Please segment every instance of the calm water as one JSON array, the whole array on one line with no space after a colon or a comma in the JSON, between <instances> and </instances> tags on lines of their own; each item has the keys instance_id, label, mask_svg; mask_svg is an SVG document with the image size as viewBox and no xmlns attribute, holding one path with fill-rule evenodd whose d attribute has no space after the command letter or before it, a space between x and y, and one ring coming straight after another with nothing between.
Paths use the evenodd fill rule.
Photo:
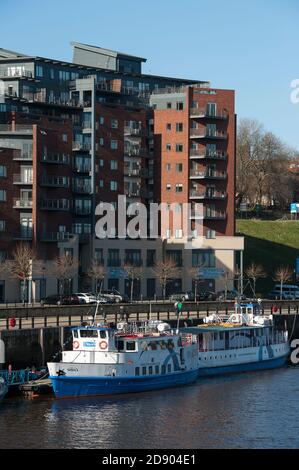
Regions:
<instances>
[{"instance_id":1,"label":"calm water","mask_svg":"<svg viewBox=\"0 0 299 470\"><path fill-rule=\"evenodd\" d=\"M42 399L8 399L0 404L0 448L91 448L95 449L116 448L124 449L139 448L183 448L295 448L299 448L299 367L287 367L272 371L258 372L235 375L223 378L203 379L188 387L140 394L103 398L85 398L68 400Z\"/></svg>"}]
</instances>

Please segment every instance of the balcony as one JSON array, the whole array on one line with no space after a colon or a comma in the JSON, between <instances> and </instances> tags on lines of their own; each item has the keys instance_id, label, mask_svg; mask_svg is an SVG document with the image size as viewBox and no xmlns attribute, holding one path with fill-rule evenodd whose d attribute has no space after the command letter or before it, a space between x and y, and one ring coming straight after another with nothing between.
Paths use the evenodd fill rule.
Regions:
<instances>
[{"instance_id":1,"label":"balcony","mask_svg":"<svg viewBox=\"0 0 299 470\"><path fill-rule=\"evenodd\" d=\"M129 167L125 167L124 170L124 175L130 177L141 177L141 171L143 171L139 168L140 169L133 169Z\"/></svg>"},{"instance_id":2,"label":"balcony","mask_svg":"<svg viewBox=\"0 0 299 470\"><path fill-rule=\"evenodd\" d=\"M227 172L225 171L216 171L206 170L202 171L202 170L191 169L190 172L190 178L193 179L212 179L225 180L227 177Z\"/></svg>"},{"instance_id":3,"label":"balcony","mask_svg":"<svg viewBox=\"0 0 299 470\"><path fill-rule=\"evenodd\" d=\"M218 113L212 113L207 110L209 109L203 108L190 108L190 117L193 118L202 118L222 120L227 120L228 118L228 112L224 110L223 110Z\"/></svg>"},{"instance_id":4,"label":"balcony","mask_svg":"<svg viewBox=\"0 0 299 470\"><path fill-rule=\"evenodd\" d=\"M205 159L222 160L226 160L227 158L227 152L221 151L206 151L194 149L190 149L190 155L189 153L190 159Z\"/></svg>"},{"instance_id":5,"label":"balcony","mask_svg":"<svg viewBox=\"0 0 299 470\"><path fill-rule=\"evenodd\" d=\"M225 220L227 216L226 212L225 211L207 210L205 209L203 214L201 214L200 210L196 211L192 208L190 218L196 220Z\"/></svg>"},{"instance_id":6,"label":"balcony","mask_svg":"<svg viewBox=\"0 0 299 470\"><path fill-rule=\"evenodd\" d=\"M69 211L69 200L65 199L42 199L40 202L40 208L41 210L60 211Z\"/></svg>"},{"instance_id":7,"label":"balcony","mask_svg":"<svg viewBox=\"0 0 299 470\"><path fill-rule=\"evenodd\" d=\"M10 124L9 124L0 124L0 135L3 134L9 134L11 133L21 135L32 135L33 131L33 126L31 125Z\"/></svg>"},{"instance_id":8,"label":"balcony","mask_svg":"<svg viewBox=\"0 0 299 470\"><path fill-rule=\"evenodd\" d=\"M92 122L90 121L83 121L82 126L83 130L90 130L91 132L92 128Z\"/></svg>"},{"instance_id":9,"label":"balcony","mask_svg":"<svg viewBox=\"0 0 299 470\"><path fill-rule=\"evenodd\" d=\"M69 178L67 177L53 176L43 176L41 179L40 185L45 187L68 188L69 186Z\"/></svg>"},{"instance_id":10,"label":"balcony","mask_svg":"<svg viewBox=\"0 0 299 470\"><path fill-rule=\"evenodd\" d=\"M14 198L13 201L13 208L18 209L32 209L33 204L33 200L31 199Z\"/></svg>"},{"instance_id":11,"label":"balcony","mask_svg":"<svg viewBox=\"0 0 299 470\"><path fill-rule=\"evenodd\" d=\"M223 131L209 131L205 129L190 128L190 138L203 139L216 139L216 140L220 139L226 140L227 138L227 132Z\"/></svg>"},{"instance_id":12,"label":"balcony","mask_svg":"<svg viewBox=\"0 0 299 470\"><path fill-rule=\"evenodd\" d=\"M43 154L41 158L41 162L53 164L69 164L70 162L70 156L66 154L57 154L52 153L48 154Z\"/></svg>"},{"instance_id":13,"label":"balcony","mask_svg":"<svg viewBox=\"0 0 299 470\"><path fill-rule=\"evenodd\" d=\"M124 194L128 197L139 197L141 196L141 192L140 189L126 188L124 188Z\"/></svg>"},{"instance_id":14,"label":"balcony","mask_svg":"<svg viewBox=\"0 0 299 470\"><path fill-rule=\"evenodd\" d=\"M225 191L203 191L195 188L191 189L191 190L189 195L190 199L197 199L202 200L206 199L219 200L223 200L227 198L227 192Z\"/></svg>"},{"instance_id":15,"label":"balcony","mask_svg":"<svg viewBox=\"0 0 299 470\"><path fill-rule=\"evenodd\" d=\"M20 150L14 150L13 153L13 160L16 161L32 161L33 159L32 153L23 152Z\"/></svg>"},{"instance_id":16,"label":"balcony","mask_svg":"<svg viewBox=\"0 0 299 470\"><path fill-rule=\"evenodd\" d=\"M89 162L84 164L80 163L78 163L74 162L73 167L73 171L79 173L90 173L91 171L91 163L89 160Z\"/></svg>"},{"instance_id":17,"label":"balcony","mask_svg":"<svg viewBox=\"0 0 299 470\"><path fill-rule=\"evenodd\" d=\"M40 239L40 241L45 242L67 242L70 240L74 237L74 234L67 232L51 232L49 233L45 233L41 234Z\"/></svg>"},{"instance_id":18,"label":"balcony","mask_svg":"<svg viewBox=\"0 0 299 470\"><path fill-rule=\"evenodd\" d=\"M125 126L124 129L124 135L129 135L139 137L143 136L145 132L142 128L134 128L130 126Z\"/></svg>"},{"instance_id":19,"label":"balcony","mask_svg":"<svg viewBox=\"0 0 299 470\"><path fill-rule=\"evenodd\" d=\"M126 156L133 157L145 157L148 155L146 150L145 148L137 147L125 147L124 151L124 155Z\"/></svg>"},{"instance_id":20,"label":"balcony","mask_svg":"<svg viewBox=\"0 0 299 470\"><path fill-rule=\"evenodd\" d=\"M75 142L73 142L72 146L72 150L75 151L90 151L91 149L91 143Z\"/></svg>"},{"instance_id":21,"label":"balcony","mask_svg":"<svg viewBox=\"0 0 299 470\"><path fill-rule=\"evenodd\" d=\"M33 176L31 175L13 174L13 184L22 185L32 185L33 183Z\"/></svg>"},{"instance_id":22,"label":"balcony","mask_svg":"<svg viewBox=\"0 0 299 470\"><path fill-rule=\"evenodd\" d=\"M83 207L75 206L73 209L73 213L77 215L90 215L91 213L91 207Z\"/></svg>"},{"instance_id":23,"label":"balcony","mask_svg":"<svg viewBox=\"0 0 299 470\"><path fill-rule=\"evenodd\" d=\"M10 79L19 78L34 78L33 71L24 69L23 67L14 67L13 73L11 69L12 68L1 68L0 71L0 77L1 79L6 78Z\"/></svg>"}]
</instances>

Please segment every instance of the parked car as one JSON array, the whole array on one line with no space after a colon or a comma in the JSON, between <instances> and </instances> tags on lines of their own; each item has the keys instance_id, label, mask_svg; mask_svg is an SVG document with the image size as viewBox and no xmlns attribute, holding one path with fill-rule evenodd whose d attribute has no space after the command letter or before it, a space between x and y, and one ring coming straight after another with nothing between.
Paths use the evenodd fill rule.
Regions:
<instances>
[{"instance_id":1,"label":"parked car","mask_svg":"<svg viewBox=\"0 0 299 470\"><path fill-rule=\"evenodd\" d=\"M48 296L40 300L41 304L44 305L78 305L83 303L82 299L80 299L77 295L73 294L71 295L54 295Z\"/></svg>"},{"instance_id":2,"label":"parked car","mask_svg":"<svg viewBox=\"0 0 299 470\"><path fill-rule=\"evenodd\" d=\"M99 294L102 298L106 298L112 302L115 303L119 303L123 301L123 297L118 291L114 290L102 290Z\"/></svg>"},{"instance_id":3,"label":"parked car","mask_svg":"<svg viewBox=\"0 0 299 470\"><path fill-rule=\"evenodd\" d=\"M282 297L282 300L292 300L299 299L299 287L296 285L290 285L284 284L281 288L280 284L276 284L271 292L268 293L267 298L273 300L278 300Z\"/></svg>"},{"instance_id":4,"label":"parked car","mask_svg":"<svg viewBox=\"0 0 299 470\"><path fill-rule=\"evenodd\" d=\"M81 301L82 299L82 303L96 303L97 299L96 296L90 293L76 293L73 295L76 295Z\"/></svg>"},{"instance_id":5,"label":"parked car","mask_svg":"<svg viewBox=\"0 0 299 470\"><path fill-rule=\"evenodd\" d=\"M235 289L231 289L233 290L227 290L225 293L225 290L221 291L220 290L217 294L217 300L236 300L234 299L238 298L238 291Z\"/></svg>"},{"instance_id":6,"label":"parked car","mask_svg":"<svg viewBox=\"0 0 299 470\"><path fill-rule=\"evenodd\" d=\"M179 293L175 293L170 295L169 300L172 301L179 301L177 300L186 301L194 301L194 293L190 291L186 291L188 292Z\"/></svg>"},{"instance_id":7,"label":"parked car","mask_svg":"<svg viewBox=\"0 0 299 470\"><path fill-rule=\"evenodd\" d=\"M214 301L218 298L217 297L216 293L212 291L207 291L206 290L198 292L197 296L197 300L202 301Z\"/></svg>"}]
</instances>

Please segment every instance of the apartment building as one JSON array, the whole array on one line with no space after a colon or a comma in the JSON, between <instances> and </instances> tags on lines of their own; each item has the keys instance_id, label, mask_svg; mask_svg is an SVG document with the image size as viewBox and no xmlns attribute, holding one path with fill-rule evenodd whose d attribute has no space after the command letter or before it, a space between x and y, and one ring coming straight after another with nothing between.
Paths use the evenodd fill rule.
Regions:
<instances>
[{"instance_id":1,"label":"apartment building","mask_svg":"<svg viewBox=\"0 0 299 470\"><path fill-rule=\"evenodd\" d=\"M106 267L104 286L129 293L130 281L124 268L127 263L140 267L140 273L134 282L134 296L151 298L161 295L161 287L153 269L156 262L170 257L176 261L180 275L168 283L168 291L192 289L191 267L204 267L202 286L214 290L221 290L225 271L233 278L237 254L243 251L243 238L235 237L234 214L235 159L235 125L234 92L229 90L213 90L208 82L180 79L142 74L142 58L79 43L73 43L73 62L68 63L52 59L28 56L0 48L0 258L9 260L16 243L23 241L32 244L43 267L33 271L27 295L30 300L57 293L58 281L50 272L56 257L67 251L79 260L78 275L71 280L72 291L93 289L86 272L94 258ZM101 202L113 203L117 217L126 211L117 206L119 195L126 195L126 204L141 203L148 208L152 202L171 204L179 211L182 204L191 203L191 236L174 227L171 213L169 229L164 233L161 219L159 237L130 239L116 229L111 238L98 238L95 234L98 218L95 210ZM18 300L21 288L20 281L0 274L0 301ZM202 208L199 231L195 229L198 202Z\"/></svg>"}]
</instances>

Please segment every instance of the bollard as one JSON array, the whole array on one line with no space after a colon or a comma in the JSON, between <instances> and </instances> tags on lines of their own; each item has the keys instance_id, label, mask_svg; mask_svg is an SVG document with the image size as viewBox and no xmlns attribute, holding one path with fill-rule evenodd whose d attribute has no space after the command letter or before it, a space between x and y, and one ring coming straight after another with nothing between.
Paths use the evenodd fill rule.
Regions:
<instances>
[{"instance_id":1,"label":"bollard","mask_svg":"<svg viewBox=\"0 0 299 470\"><path fill-rule=\"evenodd\" d=\"M60 327L59 326L59 315L56 315L56 326Z\"/></svg>"},{"instance_id":2,"label":"bollard","mask_svg":"<svg viewBox=\"0 0 299 470\"><path fill-rule=\"evenodd\" d=\"M23 318L19 317L19 329L22 329L22 319Z\"/></svg>"},{"instance_id":3,"label":"bollard","mask_svg":"<svg viewBox=\"0 0 299 470\"><path fill-rule=\"evenodd\" d=\"M34 329L35 325L35 320L33 316L31 319L31 328Z\"/></svg>"},{"instance_id":4,"label":"bollard","mask_svg":"<svg viewBox=\"0 0 299 470\"><path fill-rule=\"evenodd\" d=\"M46 329L47 325L47 318L45 315L44 320L44 326Z\"/></svg>"}]
</instances>

